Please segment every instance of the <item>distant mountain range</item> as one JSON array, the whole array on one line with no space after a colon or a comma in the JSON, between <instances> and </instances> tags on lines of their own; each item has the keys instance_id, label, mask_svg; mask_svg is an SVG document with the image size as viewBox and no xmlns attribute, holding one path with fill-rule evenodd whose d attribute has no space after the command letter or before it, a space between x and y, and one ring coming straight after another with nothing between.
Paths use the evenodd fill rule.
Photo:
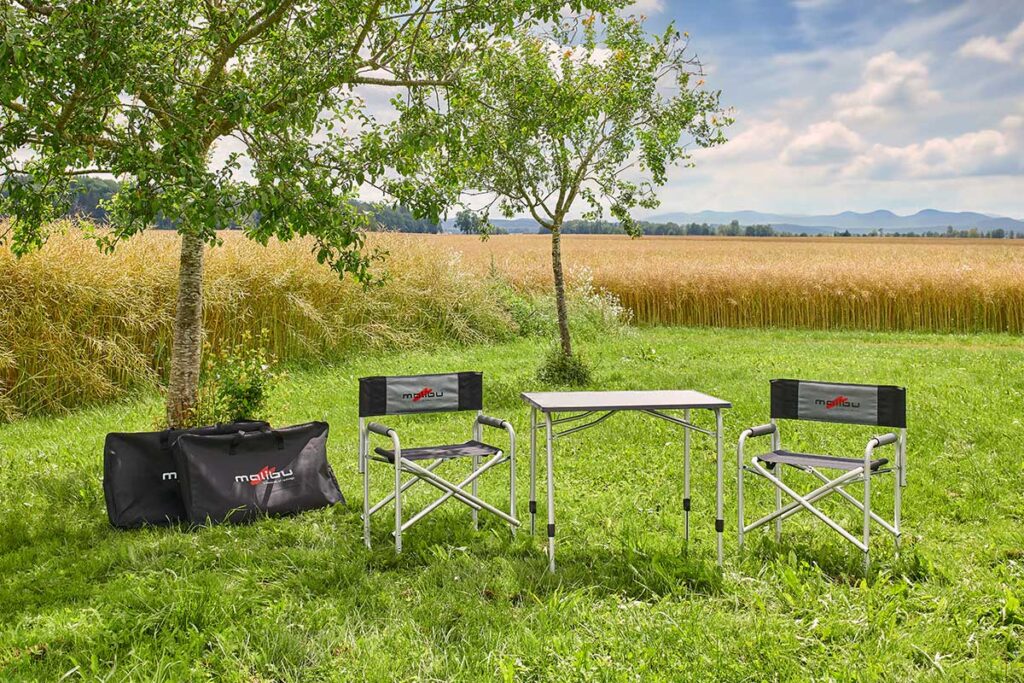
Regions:
<instances>
[{"instance_id":1,"label":"distant mountain range","mask_svg":"<svg viewBox=\"0 0 1024 683\"><path fill-rule=\"evenodd\" d=\"M738 211L734 212L706 211L694 213L675 212L656 215L645 219L652 222L727 224L735 219L742 225L757 224L771 224L777 231L804 232L812 233L845 230L853 232L866 232L877 229L908 232L944 231L949 225L958 230L976 228L982 232L997 229L1024 231L1024 221L1015 219L974 212L949 212L932 209L925 209L911 215L901 216L887 210L879 210L863 213L848 211L836 214L824 215L777 214L754 211Z\"/></svg>"},{"instance_id":2,"label":"distant mountain range","mask_svg":"<svg viewBox=\"0 0 1024 683\"><path fill-rule=\"evenodd\" d=\"M825 234L848 230L853 233L864 233L878 229L896 232L944 232L950 225L956 230L978 229L981 233L998 229L1024 232L1024 220L973 212L949 212L926 208L911 215L902 216L887 210L879 210L863 213L848 211L836 214L813 215L768 213L749 210L729 212L725 211L676 212L653 215L642 220L651 223L666 223L724 225L736 220L742 225L769 224L778 232ZM531 219L520 218L516 219L491 219L492 223L511 232L530 233L537 231L537 223Z\"/></svg>"}]
</instances>

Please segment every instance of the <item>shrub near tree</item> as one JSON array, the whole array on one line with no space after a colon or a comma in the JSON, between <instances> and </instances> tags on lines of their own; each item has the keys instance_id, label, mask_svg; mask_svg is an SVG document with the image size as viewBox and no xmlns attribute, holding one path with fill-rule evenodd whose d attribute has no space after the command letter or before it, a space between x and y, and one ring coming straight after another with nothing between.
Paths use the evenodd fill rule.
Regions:
<instances>
[{"instance_id":1,"label":"shrub near tree","mask_svg":"<svg viewBox=\"0 0 1024 683\"><path fill-rule=\"evenodd\" d=\"M551 236L551 255L560 342L540 374L550 381L585 382L587 373L574 353L569 326L560 240L567 215L579 204L586 206L584 220L600 221L605 206L627 234L638 237L643 229L630 215L636 207L651 209L659 204L654 190L665 183L669 167L688 160L687 143L705 147L723 143L723 128L731 121L719 106L719 93L705 90L699 61L687 51L687 40L672 25L659 35L648 34L639 19L594 15L563 21L544 34L521 32L498 40L496 49L487 52L473 70L463 75L450 100L451 111L463 136L458 143L468 188L494 196L500 212L508 217L526 212Z\"/></svg>"},{"instance_id":2,"label":"shrub near tree","mask_svg":"<svg viewBox=\"0 0 1024 683\"><path fill-rule=\"evenodd\" d=\"M257 241L311 237L318 262L367 281L370 263L358 228L365 219L351 201L361 186L384 175L389 164L418 155L415 138L393 158L374 142L375 123L357 90L368 87L403 88L412 93L444 87L496 37L517 27L556 19L564 5L558 0L441 0L429 3L376 0L296 2L292 0L248 0L197 2L182 0L113 0L106 2L14 1L0 9L0 213L13 216L7 236L18 255L44 244L49 221L67 210L69 181L84 174L111 174L122 187L107 207L111 228L97 237L104 250L152 226L159 216L173 223L181 236L177 299L166 413L169 426L185 426L194 420L201 364L204 248L218 243L217 231L259 216L259 222L246 225L246 235ZM416 209L435 218L441 209L425 194ZM413 112L428 107L437 99L423 94L409 98ZM573 11L615 4L586 0L570 3ZM243 162L252 179L239 180Z\"/></svg>"}]
</instances>

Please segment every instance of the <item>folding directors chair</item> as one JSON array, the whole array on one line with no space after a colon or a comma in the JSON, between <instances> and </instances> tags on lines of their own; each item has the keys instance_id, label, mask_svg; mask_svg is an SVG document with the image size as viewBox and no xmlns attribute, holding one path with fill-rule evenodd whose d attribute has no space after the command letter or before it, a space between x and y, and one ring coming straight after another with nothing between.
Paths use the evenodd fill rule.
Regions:
<instances>
[{"instance_id":1,"label":"folding directors chair","mask_svg":"<svg viewBox=\"0 0 1024 683\"><path fill-rule=\"evenodd\" d=\"M898 551L900 539L901 490L906 484L906 391L903 387L829 383L782 379L771 380L771 423L747 429L741 434L738 444L738 541L742 551L744 534L774 521L776 541L780 540L783 520L802 510L806 510L862 551L866 574L869 567L870 524L872 520L893 535ZM804 420L895 428L899 431L875 436L868 441L862 459L796 452L782 449L780 431L777 421L782 419ZM744 473L755 474L768 480L775 486L775 510L748 525L744 525ZM863 511L862 539L856 537L816 507L815 503L833 493ZM890 523L871 510L871 481L874 476L894 471L894 520ZM802 496L784 482L781 464L810 474L821 482L821 486ZM752 457L748 465L744 463L744 447L749 438L771 436L771 451ZM893 460L875 457L875 448L890 445L896 447ZM845 487L863 482L862 501L846 491ZM782 493L793 499L792 503L782 506ZM839 474L832 479L822 471L829 470Z\"/></svg>"},{"instance_id":2,"label":"folding directors chair","mask_svg":"<svg viewBox=\"0 0 1024 683\"><path fill-rule=\"evenodd\" d=\"M393 501L395 516L394 536L396 552L402 552L402 533L453 497L471 508L474 527L478 528L478 511L487 511L509 523L513 531L521 523L516 519L515 470L515 431L508 421L484 415L482 411L482 374L477 371L445 374L361 378L359 404L359 469L363 476L363 527L365 545L370 548L370 521L372 516ZM402 449L397 431L380 423L366 421L370 417L448 411L476 411L470 440L454 444ZM478 480L485 472L507 462L509 466L510 501L508 514L478 497ZM394 468L394 491L371 507L369 487L369 461L386 463ZM403 521L402 494L421 480L441 491L441 496L409 518ZM439 476L437 469L446 462L469 457L472 467L471 473L457 484ZM482 426L506 430L509 441L508 455L502 449L482 441ZM370 451L370 433L391 439L392 449L378 447ZM403 482L403 474L411 476Z\"/></svg>"}]
</instances>

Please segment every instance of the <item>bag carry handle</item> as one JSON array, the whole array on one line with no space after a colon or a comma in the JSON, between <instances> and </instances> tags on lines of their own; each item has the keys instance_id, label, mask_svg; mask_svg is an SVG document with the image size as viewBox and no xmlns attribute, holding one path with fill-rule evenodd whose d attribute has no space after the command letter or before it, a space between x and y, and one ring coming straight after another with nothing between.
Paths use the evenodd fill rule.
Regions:
<instances>
[{"instance_id":1,"label":"bag carry handle","mask_svg":"<svg viewBox=\"0 0 1024 683\"><path fill-rule=\"evenodd\" d=\"M235 455L237 451L238 446L247 435L256 433L263 434L272 434L275 438L278 450L284 450L284 435L275 430L261 430L258 432L250 432L238 431L232 440L229 447L229 455Z\"/></svg>"}]
</instances>

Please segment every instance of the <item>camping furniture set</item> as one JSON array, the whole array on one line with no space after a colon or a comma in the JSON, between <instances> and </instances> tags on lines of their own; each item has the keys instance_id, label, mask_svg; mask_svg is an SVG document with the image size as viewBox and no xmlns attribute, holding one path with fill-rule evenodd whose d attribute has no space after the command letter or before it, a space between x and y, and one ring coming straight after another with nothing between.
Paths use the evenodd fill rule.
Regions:
<instances>
[{"instance_id":1,"label":"camping furniture set","mask_svg":"<svg viewBox=\"0 0 1024 683\"><path fill-rule=\"evenodd\" d=\"M772 379L769 423L743 430L737 446L738 542L742 550L745 534L774 522L776 539L781 537L782 521L804 510L862 551L865 571L869 568L870 526L875 522L900 542L901 489L906 485L906 391L903 387ZM484 414L482 372L461 372L444 374L366 377L359 380L358 468L363 482L363 538L369 548L373 515L393 505L395 551L401 553L403 533L452 498L469 507L474 528L481 512L493 513L514 531L521 525L516 515L516 433L510 421ZM345 501L326 459L327 424L317 422L274 430L266 422L240 422L188 430L108 435L105 446L104 488L110 522L120 528L187 521L193 524L249 521L260 515L296 513ZM716 533L718 565L723 559L724 410L732 407L730 402L692 390L524 392L520 396L530 409L530 531L536 530L537 436L543 432L546 454L547 534L549 570L555 572L554 441L598 425L620 411L642 413L682 428L684 536L689 541L691 432L714 438L716 454ZM780 421L795 420L889 428L895 430L868 438L862 459L783 450ZM444 445L403 447L397 430L375 419L441 412L472 412L467 440ZM743 480L750 473L775 486L775 510L746 525ZM820 500L836 494L864 514L860 539L815 506ZM507 511L479 496L478 482L485 473L507 464L509 496ZM872 511L872 478L893 472L894 517L891 522ZM393 490L371 506L370 487L371 463L381 463L393 471ZM420 481L438 490L439 497L407 517L402 496ZM804 471L822 484L806 494L797 493L782 474L786 467ZM456 482L438 472L446 463L467 458L471 464L470 473ZM744 461L749 440L769 436L769 447ZM696 425L690 418L701 410L714 414L714 430ZM504 434L507 450L484 440L484 427ZM876 456L876 450L892 445L892 458ZM859 497L846 489L860 483ZM372 438L384 443L371 449ZM783 505L783 493L792 501Z\"/></svg>"}]
</instances>

